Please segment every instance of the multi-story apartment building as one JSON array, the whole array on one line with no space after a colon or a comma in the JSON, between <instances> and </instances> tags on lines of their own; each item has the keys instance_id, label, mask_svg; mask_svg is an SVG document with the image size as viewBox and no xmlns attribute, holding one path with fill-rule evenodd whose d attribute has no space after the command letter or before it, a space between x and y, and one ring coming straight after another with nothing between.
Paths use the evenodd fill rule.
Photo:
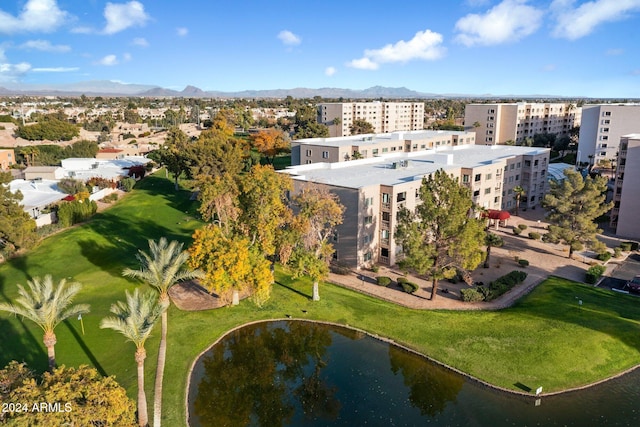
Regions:
<instances>
[{"instance_id":1,"label":"multi-story apartment building","mask_svg":"<svg viewBox=\"0 0 640 427\"><path fill-rule=\"evenodd\" d=\"M476 144L492 145L501 144L512 141L519 145L528 137L532 137L536 134L549 133L560 136L569 135L570 130L580 124L581 116L581 108L569 103L495 103L493 104L467 104L465 110L465 130L476 131Z\"/></svg>"},{"instance_id":2,"label":"multi-story apartment building","mask_svg":"<svg viewBox=\"0 0 640 427\"><path fill-rule=\"evenodd\" d=\"M579 136L578 157L577 161L584 164L597 165L604 160L615 160L621 138L625 135L640 132L640 104L600 104L583 106L583 110Z\"/></svg>"},{"instance_id":3,"label":"multi-story apartment building","mask_svg":"<svg viewBox=\"0 0 640 427\"><path fill-rule=\"evenodd\" d=\"M13 149L0 149L0 170L7 170L13 165L16 163L15 153Z\"/></svg>"},{"instance_id":4,"label":"multi-story apartment building","mask_svg":"<svg viewBox=\"0 0 640 427\"><path fill-rule=\"evenodd\" d=\"M325 186L339 197L341 202L346 208L344 222L339 226L333 243L336 250L336 260L352 267L361 267L376 263L393 266L402 255L401 247L396 245L394 236L398 211L403 207L413 210L419 202L418 193L423 178L442 168L470 189L473 200L477 205L490 209L508 209L514 206L513 186L520 185L526 188L526 196L521 203L522 208L538 206L546 191L546 172L550 149L509 146L482 146L470 144L419 152L401 152L348 162L320 163L293 166L282 172L292 175L295 191L309 184Z\"/></svg>"},{"instance_id":5,"label":"multi-story apartment building","mask_svg":"<svg viewBox=\"0 0 640 427\"><path fill-rule=\"evenodd\" d=\"M384 134L356 135L352 136L329 138L311 138L292 141L291 148L291 157L292 165L308 164L323 162L341 162L359 158L370 158L390 153L403 152L412 152L430 150L446 146L455 146L475 143L475 136L474 132L454 131L442 131L422 130L420 131L396 132Z\"/></svg>"},{"instance_id":6,"label":"multi-story apartment building","mask_svg":"<svg viewBox=\"0 0 640 427\"><path fill-rule=\"evenodd\" d=\"M635 239L640 239L640 221L638 221L640 209L640 133L624 135L620 140L619 145L619 156L617 164L613 201L614 199L614 206L611 213L610 225L614 228L617 235L628 238Z\"/></svg>"},{"instance_id":7,"label":"multi-story apartment building","mask_svg":"<svg viewBox=\"0 0 640 427\"><path fill-rule=\"evenodd\" d=\"M349 136L351 127L356 119L366 120L374 127L374 133L387 133L397 131L419 130L424 129L424 102L383 102L377 101L375 102L331 103L324 103L318 104L318 122L329 127L329 133L331 137Z\"/></svg>"}]
</instances>

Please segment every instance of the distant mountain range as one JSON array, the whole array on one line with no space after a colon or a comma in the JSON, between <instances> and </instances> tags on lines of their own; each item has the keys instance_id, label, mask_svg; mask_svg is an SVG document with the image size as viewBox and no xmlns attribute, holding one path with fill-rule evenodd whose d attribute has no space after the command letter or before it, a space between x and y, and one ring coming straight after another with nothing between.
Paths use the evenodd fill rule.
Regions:
<instances>
[{"instance_id":1,"label":"distant mountain range","mask_svg":"<svg viewBox=\"0 0 640 427\"><path fill-rule=\"evenodd\" d=\"M122 96L147 97L222 98L285 98L289 96L296 98L312 98L317 96L323 98L368 99L417 99L450 98L490 98L498 96L487 94L442 94L417 92L404 87L393 88L389 87L377 86L362 90L357 90L337 88L321 88L317 89L307 88L280 89L268 90L249 90L234 92L206 91L190 85L180 91L149 85L119 83L121 82L95 80L82 82L56 85L24 85L12 87L0 87L0 96L82 96ZM558 96L544 95L502 95L501 98L509 97L526 98L563 98Z\"/></svg>"}]
</instances>

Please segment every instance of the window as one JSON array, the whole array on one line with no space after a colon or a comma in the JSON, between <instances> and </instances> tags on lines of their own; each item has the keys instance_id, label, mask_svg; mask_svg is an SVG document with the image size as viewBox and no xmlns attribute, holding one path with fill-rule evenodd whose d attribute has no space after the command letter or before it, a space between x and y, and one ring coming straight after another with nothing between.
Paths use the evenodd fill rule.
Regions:
<instances>
[{"instance_id":1,"label":"window","mask_svg":"<svg viewBox=\"0 0 640 427\"><path fill-rule=\"evenodd\" d=\"M521 167L521 162L518 162L516 166L519 170Z\"/></svg>"},{"instance_id":2,"label":"window","mask_svg":"<svg viewBox=\"0 0 640 427\"><path fill-rule=\"evenodd\" d=\"M382 148L382 152L385 153L386 153L390 150L386 147L384 148Z\"/></svg>"},{"instance_id":3,"label":"window","mask_svg":"<svg viewBox=\"0 0 640 427\"><path fill-rule=\"evenodd\" d=\"M306 164L312 164L312 161L310 160L306 160Z\"/></svg>"},{"instance_id":4,"label":"window","mask_svg":"<svg viewBox=\"0 0 640 427\"><path fill-rule=\"evenodd\" d=\"M485 188L484 193L486 195L491 193L491 188Z\"/></svg>"},{"instance_id":5,"label":"window","mask_svg":"<svg viewBox=\"0 0 640 427\"><path fill-rule=\"evenodd\" d=\"M337 242L339 241L339 237L337 229L336 232L335 230L332 237L333 241L333 242Z\"/></svg>"},{"instance_id":6,"label":"window","mask_svg":"<svg viewBox=\"0 0 640 427\"><path fill-rule=\"evenodd\" d=\"M470 175L466 174L463 174L463 183L469 183L470 181Z\"/></svg>"},{"instance_id":7,"label":"window","mask_svg":"<svg viewBox=\"0 0 640 427\"><path fill-rule=\"evenodd\" d=\"M311 157L312 155L312 150L308 149L307 151L306 149L306 155L307 157Z\"/></svg>"},{"instance_id":8,"label":"window","mask_svg":"<svg viewBox=\"0 0 640 427\"><path fill-rule=\"evenodd\" d=\"M390 220L390 216L391 216L389 212L382 212L382 221L389 222Z\"/></svg>"},{"instance_id":9,"label":"window","mask_svg":"<svg viewBox=\"0 0 640 427\"><path fill-rule=\"evenodd\" d=\"M395 147L391 147L391 151L394 152L392 151L396 151L396 147L394 146Z\"/></svg>"},{"instance_id":10,"label":"window","mask_svg":"<svg viewBox=\"0 0 640 427\"><path fill-rule=\"evenodd\" d=\"M326 159L329 158L329 152L327 151L323 151L322 156L322 157Z\"/></svg>"},{"instance_id":11,"label":"window","mask_svg":"<svg viewBox=\"0 0 640 427\"><path fill-rule=\"evenodd\" d=\"M473 197L476 197L480 195L480 190L475 190L473 194Z\"/></svg>"},{"instance_id":12,"label":"window","mask_svg":"<svg viewBox=\"0 0 640 427\"><path fill-rule=\"evenodd\" d=\"M494 197L494 203L498 203L499 201L499 197L495 196L497 197Z\"/></svg>"},{"instance_id":13,"label":"window","mask_svg":"<svg viewBox=\"0 0 640 427\"><path fill-rule=\"evenodd\" d=\"M388 258L389 254L389 249L387 248L381 248L381 252L380 252L382 257Z\"/></svg>"},{"instance_id":14,"label":"window","mask_svg":"<svg viewBox=\"0 0 640 427\"><path fill-rule=\"evenodd\" d=\"M384 239L388 240L390 235L390 234L389 230L381 230L381 238Z\"/></svg>"},{"instance_id":15,"label":"window","mask_svg":"<svg viewBox=\"0 0 640 427\"><path fill-rule=\"evenodd\" d=\"M364 218L364 224L367 225L372 224L373 222L373 216L369 215Z\"/></svg>"},{"instance_id":16,"label":"window","mask_svg":"<svg viewBox=\"0 0 640 427\"><path fill-rule=\"evenodd\" d=\"M485 178L486 180L490 180L492 179L492 175L493 174L490 173L486 174Z\"/></svg>"},{"instance_id":17,"label":"window","mask_svg":"<svg viewBox=\"0 0 640 427\"><path fill-rule=\"evenodd\" d=\"M426 147L426 145L425 144L421 144L420 148L423 149L427 148Z\"/></svg>"},{"instance_id":18,"label":"window","mask_svg":"<svg viewBox=\"0 0 640 427\"><path fill-rule=\"evenodd\" d=\"M603 116L608 117L612 116L611 115L611 112L609 111L605 111L604 113L603 111Z\"/></svg>"},{"instance_id":19,"label":"window","mask_svg":"<svg viewBox=\"0 0 640 427\"><path fill-rule=\"evenodd\" d=\"M519 174L515 176L515 181L519 181L520 179L520 175Z\"/></svg>"},{"instance_id":20,"label":"window","mask_svg":"<svg viewBox=\"0 0 640 427\"><path fill-rule=\"evenodd\" d=\"M609 132L609 128L608 127L604 127L599 130L603 133Z\"/></svg>"},{"instance_id":21,"label":"window","mask_svg":"<svg viewBox=\"0 0 640 427\"><path fill-rule=\"evenodd\" d=\"M378 149L374 149L373 148L372 153L374 156L378 155L379 150Z\"/></svg>"},{"instance_id":22,"label":"window","mask_svg":"<svg viewBox=\"0 0 640 427\"><path fill-rule=\"evenodd\" d=\"M372 206L373 204L373 197L367 197L369 198L365 198L364 202L364 206L367 207Z\"/></svg>"},{"instance_id":23,"label":"window","mask_svg":"<svg viewBox=\"0 0 640 427\"><path fill-rule=\"evenodd\" d=\"M372 257L372 253L370 252L366 252L364 255L364 261L371 261Z\"/></svg>"},{"instance_id":24,"label":"window","mask_svg":"<svg viewBox=\"0 0 640 427\"><path fill-rule=\"evenodd\" d=\"M530 167L531 165L531 161L529 160L525 160L524 162L524 166L526 167Z\"/></svg>"},{"instance_id":25,"label":"window","mask_svg":"<svg viewBox=\"0 0 640 427\"><path fill-rule=\"evenodd\" d=\"M510 166L510 170L514 170L515 166L515 164L511 164Z\"/></svg>"},{"instance_id":26,"label":"window","mask_svg":"<svg viewBox=\"0 0 640 427\"><path fill-rule=\"evenodd\" d=\"M371 236L369 234L365 234L363 237L363 240L364 244L369 244L371 240Z\"/></svg>"},{"instance_id":27,"label":"window","mask_svg":"<svg viewBox=\"0 0 640 427\"><path fill-rule=\"evenodd\" d=\"M391 199L390 194L388 193L382 193L381 197L382 201L382 203L390 203Z\"/></svg>"},{"instance_id":28,"label":"window","mask_svg":"<svg viewBox=\"0 0 640 427\"><path fill-rule=\"evenodd\" d=\"M397 194L397 202L402 202L406 200L406 192L402 192Z\"/></svg>"},{"instance_id":29,"label":"window","mask_svg":"<svg viewBox=\"0 0 640 427\"><path fill-rule=\"evenodd\" d=\"M336 251L338 250L334 251L332 255L332 259L336 261L338 260L338 251Z\"/></svg>"},{"instance_id":30,"label":"window","mask_svg":"<svg viewBox=\"0 0 640 427\"><path fill-rule=\"evenodd\" d=\"M476 174L474 178L474 181L477 182L481 181L481 174Z\"/></svg>"},{"instance_id":31,"label":"window","mask_svg":"<svg viewBox=\"0 0 640 427\"><path fill-rule=\"evenodd\" d=\"M534 161L534 166L538 166L539 162L539 160L537 159L535 160Z\"/></svg>"}]
</instances>

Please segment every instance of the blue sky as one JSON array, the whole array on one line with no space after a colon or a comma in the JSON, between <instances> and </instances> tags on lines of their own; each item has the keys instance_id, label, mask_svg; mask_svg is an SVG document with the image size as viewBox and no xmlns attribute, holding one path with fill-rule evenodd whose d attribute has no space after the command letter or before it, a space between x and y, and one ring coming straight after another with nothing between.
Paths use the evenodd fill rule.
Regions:
<instances>
[{"instance_id":1,"label":"blue sky","mask_svg":"<svg viewBox=\"0 0 640 427\"><path fill-rule=\"evenodd\" d=\"M21 88L37 84L57 84L93 80L110 80L128 83L149 84L180 90L189 84L205 90L234 91L252 89L312 88L329 87L362 89L374 86L404 87L421 92L451 94L538 94L572 96L640 98L640 0L491 0L405 1L373 0L350 1L236 0L138 0L134 1L66 0L0 0L0 87Z\"/></svg>"}]
</instances>

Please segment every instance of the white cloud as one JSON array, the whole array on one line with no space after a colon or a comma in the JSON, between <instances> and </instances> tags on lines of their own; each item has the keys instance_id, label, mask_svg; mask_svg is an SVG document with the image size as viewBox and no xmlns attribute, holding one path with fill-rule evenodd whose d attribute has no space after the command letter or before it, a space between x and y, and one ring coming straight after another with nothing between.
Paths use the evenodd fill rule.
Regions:
<instances>
[{"instance_id":1,"label":"white cloud","mask_svg":"<svg viewBox=\"0 0 640 427\"><path fill-rule=\"evenodd\" d=\"M52 72L56 73L63 72L70 72L77 71L80 69L77 67L43 67L41 68L33 68L32 71L35 72Z\"/></svg>"},{"instance_id":2,"label":"white cloud","mask_svg":"<svg viewBox=\"0 0 640 427\"><path fill-rule=\"evenodd\" d=\"M610 48L612 49L608 49L605 53L609 56L616 56L621 55L624 53L624 49L618 48Z\"/></svg>"},{"instance_id":3,"label":"white cloud","mask_svg":"<svg viewBox=\"0 0 640 427\"><path fill-rule=\"evenodd\" d=\"M284 44L289 46L293 46L301 44L302 38L288 30L283 30L278 34L277 38Z\"/></svg>"},{"instance_id":4,"label":"white cloud","mask_svg":"<svg viewBox=\"0 0 640 427\"><path fill-rule=\"evenodd\" d=\"M63 53L71 51L71 47L67 45L52 45L49 41L45 40L30 40L20 45L20 48L25 49L38 50L47 52L58 53Z\"/></svg>"},{"instance_id":5,"label":"white cloud","mask_svg":"<svg viewBox=\"0 0 640 427\"><path fill-rule=\"evenodd\" d=\"M330 66L326 68L324 73L325 73L326 76L333 76L337 71L335 67L331 66Z\"/></svg>"},{"instance_id":6,"label":"white cloud","mask_svg":"<svg viewBox=\"0 0 640 427\"><path fill-rule=\"evenodd\" d=\"M137 1L130 1L130 2L122 4L107 3L107 4L104 10L104 16L107 22L104 31L107 34L113 34L134 26L143 26L149 20L149 16L145 13L143 4Z\"/></svg>"},{"instance_id":7,"label":"white cloud","mask_svg":"<svg viewBox=\"0 0 640 427\"><path fill-rule=\"evenodd\" d=\"M375 70L379 68L378 64L370 60L369 58L364 57L359 59L355 59L347 63L346 65L353 68L371 70Z\"/></svg>"},{"instance_id":8,"label":"white cloud","mask_svg":"<svg viewBox=\"0 0 640 427\"><path fill-rule=\"evenodd\" d=\"M140 37L136 38L134 38L132 42L133 45L141 47L148 47L149 45L148 41L144 38Z\"/></svg>"},{"instance_id":9,"label":"white cloud","mask_svg":"<svg viewBox=\"0 0 640 427\"><path fill-rule=\"evenodd\" d=\"M79 26L81 27L75 27L70 30L72 32L70 33L79 34L90 34L95 32L93 28L84 26Z\"/></svg>"},{"instance_id":10,"label":"white cloud","mask_svg":"<svg viewBox=\"0 0 640 427\"><path fill-rule=\"evenodd\" d=\"M112 54L110 54L97 61L96 64L101 65L109 66L113 66L118 64L118 60L116 55Z\"/></svg>"},{"instance_id":11,"label":"white cloud","mask_svg":"<svg viewBox=\"0 0 640 427\"><path fill-rule=\"evenodd\" d=\"M176 34L181 37L183 37L187 36L189 31L187 28L183 27L179 27L177 28L176 29Z\"/></svg>"},{"instance_id":12,"label":"white cloud","mask_svg":"<svg viewBox=\"0 0 640 427\"><path fill-rule=\"evenodd\" d=\"M503 0L500 4L496 5L484 14L469 14L458 20L454 29L459 33L454 40L467 46L480 45L492 45L515 41L534 33L542 24L543 11L527 4L528 0Z\"/></svg>"},{"instance_id":13,"label":"white cloud","mask_svg":"<svg viewBox=\"0 0 640 427\"><path fill-rule=\"evenodd\" d=\"M428 30L418 31L412 39L408 41L401 40L393 44L388 44L379 49L369 49L365 50L363 58L353 60L346 65L355 68L376 70L381 63L406 62L417 59L420 60L435 60L441 58L445 52L445 48L441 47L443 39L442 35Z\"/></svg>"},{"instance_id":14,"label":"white cloud","mask_svg":"<svg viewBox=\"0 0 640 427\"><path fill-rule=\"evenodd\" d=\"M552 34L557 37L572 40L576 40L589 34L598 26L604 23L625 19L630 16L632 12L640 10L640 0L597 0L586 2L574 9L575 0L555 0L551 3L550 8L556 22Z\"/></svg>"},{"instance_id":15,"label":"white cloud","mask_svg":"<svg viewBox=\"0 0 640 427\"><path fill-rule=\"evenodd\" d=\"M0 32L8 34L22 32L50 32L59 27L72 18L71 15L59 8L56 0L28 0L17 17L0 10Z\"/></svg>"},{"instance_id":16,"label":"white cloud","mask_svg":"<svg viewBox=\"0 0 640 427\"><path fill-rule=\"evenodd\" d=\"M31 68L31 64L24 62L16 64L0 63L0 82L13 82L18 80L24 76Z\"/></svg>"}]
</instances>

